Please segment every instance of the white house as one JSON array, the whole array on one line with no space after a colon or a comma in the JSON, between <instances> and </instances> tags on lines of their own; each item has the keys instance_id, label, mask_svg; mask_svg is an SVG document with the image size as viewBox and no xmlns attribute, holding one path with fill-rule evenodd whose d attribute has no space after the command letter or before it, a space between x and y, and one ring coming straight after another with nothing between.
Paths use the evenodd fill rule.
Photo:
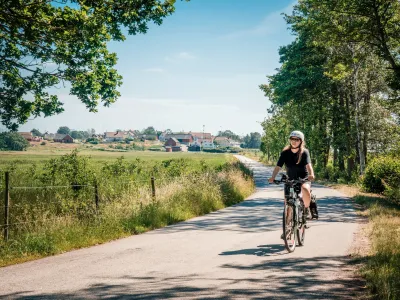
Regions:
<instances>
[{"instance_id":1,"label":"white house","mask_svg":"<svg viewBox=\"0 0 400 300\"><path fill-rule=\"evenodd\" d=\"M215 136L214 142L220 146L221 147L229 147L231 146L230 141L230 139L226 137L221 136L217 136L216 138Z\"/></svg>"},{"instance_id":2,"label":"white house","mask_svg":"<svg viewBox=\"0 0 400 300\"><path fill-rule=\"evenodd\" d=\"M202 144L203 149L214 149L216 148L214 143L212 142L206 141L205 140Z\"/></svg>"},{"instance_id":3,"label":"white house","mask_svg":"<svg viewBox=\"0 0 400 300\"><path fill-rule=\"evenodd\" d=\"M237 141L231 140L230 143L230 147L241 148L241 143Z\"/></svg>"},{"instance_id":4,"label":"white house","mask_svg":"<svg viewBox=\"0 0 400 300\"><path fill-rule=\"evenodd\" d=\"M106 142L123 141L124 139L124 134L125 133L117 131L119 132L105 132L104 137L104 141Z\"/></svg>"}]
</instances>

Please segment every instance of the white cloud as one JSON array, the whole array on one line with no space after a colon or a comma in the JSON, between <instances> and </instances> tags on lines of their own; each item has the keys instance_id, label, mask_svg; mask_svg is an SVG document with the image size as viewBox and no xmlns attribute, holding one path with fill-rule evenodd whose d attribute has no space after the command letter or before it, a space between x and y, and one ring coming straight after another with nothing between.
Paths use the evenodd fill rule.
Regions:
<instances>
[{"instance_id":1,"label":"white cloud","mask_svg":"<svg viewBox=\"0 0 400 300\"><path fill-rule=\"evenodd\" d=\"M186 60L190 59L194 59L197 58L193 55L187 52L180 52L178 55L179 58Z\"/></svg>"},{"instance_id":2,"label":"white cloud","mask_svg":"<svg viewBox=\"0 0 400 300\"><path fill-rule=\"evenodd\" d=\"M286 22L283 17L283 13L290 14L293 10L293 6L298 2L296 1L289 5L281 11L277 11L270 14L265 17L259 24L254 27L233 32L221 37L227 39L231 39L249 36L263 36L278 33L287 30L287 26Z\"/></svg>"},{"instance_id":3,"label":"white cloud","mask_svg":"<svg viewBox=\"0 0 400 300\"><path fill-rule=\"evenodd\" d=\"M166 71L162 68L148 68L143 70L144 72L157 73L162 73Z\"/></svg>"},{"instance_id":4,"label":"white cloud","mask_svg":"<svg viewBox=\"0 0 400 300\"><path fill-rule=\"evenodd\" d=\"M168 62L175 62L191 60L198 58L196 56L188 52L182 51L182 52L175 54L171 56L166 56L165 59Z\"/></svg>"}]
</instances>

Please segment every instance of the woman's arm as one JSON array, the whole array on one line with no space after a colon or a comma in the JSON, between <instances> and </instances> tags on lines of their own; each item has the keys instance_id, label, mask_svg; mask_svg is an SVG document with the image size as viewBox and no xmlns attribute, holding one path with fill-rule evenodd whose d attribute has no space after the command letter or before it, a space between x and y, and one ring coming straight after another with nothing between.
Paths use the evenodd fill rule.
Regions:
<instances>
[{"instance_id":1,"label":"woman's arm","mask_svg":"<svg viewBox=\"0 0 400 300\"><path fill-rule=\"evenodd\" d=\"M282 168L278 166L277 165L274 169L273 174L272 172L272 176L273 177L269 178L269 182L272 183L273 183L273 180L274 182L276 176L280 170Z\"/></svg>"},{"instance_id":2,"label":"woman's arm","mask_svg":"<svg viewBox=\"0 0 400 300\"><path fill-rule=\"evenodd\" d=\"M314 180L315 178L313 168L311 164L312 163L310 163L306 165L307 170L309 175L308 174L308 179L310 180Z\"/></svg>"}]
</instances>

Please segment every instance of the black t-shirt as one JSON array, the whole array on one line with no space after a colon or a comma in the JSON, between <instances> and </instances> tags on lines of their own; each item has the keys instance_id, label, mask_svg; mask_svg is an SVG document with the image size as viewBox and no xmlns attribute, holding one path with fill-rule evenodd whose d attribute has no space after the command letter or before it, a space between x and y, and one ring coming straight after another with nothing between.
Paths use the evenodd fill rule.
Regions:
<instances>
[{"instance_id":1,"label":"black t-shirt","mask_svg":"<svg viewBox=\"0 0 400 300\"><path fill-rule=\"evenodd\" d=\"M284 164L286 166L287 174L290 180L302 178L300 179L306 179L308 176L308 172L306 166L307 164L311 163L310 155L308 150L304 148L300 162L297 164L299 157L300 152L294 153L289 149L281 152L277 165L282 168Z\"/></svg>"}]
</instances>

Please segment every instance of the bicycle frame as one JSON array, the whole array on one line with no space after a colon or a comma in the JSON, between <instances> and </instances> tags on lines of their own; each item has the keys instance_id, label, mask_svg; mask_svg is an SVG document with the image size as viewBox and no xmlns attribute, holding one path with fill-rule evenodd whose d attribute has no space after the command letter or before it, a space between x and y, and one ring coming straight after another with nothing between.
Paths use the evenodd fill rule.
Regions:
<instances>
[{"instance_id":1,"label":"bicycle frame","mask_svg":"<svg viewBox=\"0 0 400 300\"><path fill-rule=\"evenodd\" d=\"M283 237L285 244L285 248L290 252L294 252L296 245L296 239L300 246L304 245L305 231L305 211L304 206L300 197L301 189L299 185L307 181L305 180L289 180L283 177L281 181L273 181L277 184L284 183L285 185L285 200L283 216ZM303 219L299 220L299 212L302 211L302 218Z\"/></svg>"}]
</instances>

